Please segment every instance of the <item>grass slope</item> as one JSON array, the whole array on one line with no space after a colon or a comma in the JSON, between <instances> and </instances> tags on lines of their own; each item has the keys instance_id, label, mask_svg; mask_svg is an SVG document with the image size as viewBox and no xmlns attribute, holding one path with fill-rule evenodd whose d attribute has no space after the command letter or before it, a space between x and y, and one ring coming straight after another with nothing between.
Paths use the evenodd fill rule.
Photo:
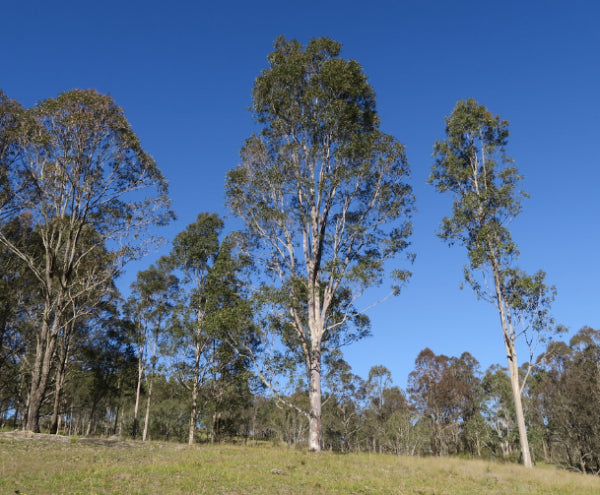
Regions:
<instances>
[{"instance_id":1,"label":"grass slope","mask_svg":"<svg viewBox=\"0 0 600 495\"><path fill-rule=\"evenodd\" d=\"M401 457L363 454L341 455L326 453L315 454L267 446L257 447L223 446L188 448L178 444L138 443L99 444L67 441L62 442L0 437L0 493L25 495L62 494L224 494L232 495L245 494L293 495L324 494L464 495L473 494L600 494L600 479L545 467L528 470L516 465L500 464L476 460Z\"/></svg>"}]
</instances>

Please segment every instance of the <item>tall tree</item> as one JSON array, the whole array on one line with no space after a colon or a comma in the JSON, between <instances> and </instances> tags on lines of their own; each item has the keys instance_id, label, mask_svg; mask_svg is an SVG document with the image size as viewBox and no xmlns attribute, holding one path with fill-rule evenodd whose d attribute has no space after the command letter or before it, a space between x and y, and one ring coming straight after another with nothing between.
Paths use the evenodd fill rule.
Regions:
<instances>
[{"instance_id":1,"label":"tall tree","mask_svg":"<svg viewBox=\"0 0 600 495\"><path fill-rule=\"evenodd\" d=\"M479 297L489 301L495 306L499 314L515 406L523 463L531 468L531 459L521 398L524 385L519 378L516 339L523 334L533 356L535 341L550 324L549 307L554 297L554 289L545 285L545 275L542 271L530 276L514 267L518 252L507 226L521 211L521 200L526 194L516 189L521 177L505 151L509 133L507 121L503 121L472 99L460 100L446 122L446 140L436 142L434 148L435 162L429 180L440 192L454 193L453 216L444 218L439 236L451 244L457 241L468 249L469 265L465 267L465 278Z\"/></svg>"},{"instance_id":2,"label":"tall tree","mask_svg":"<svg viewBox=\"0 0 600 495\"><path fill-rule=\"evenodd\" d=\"M152 158L144 151L126 119L123 112L109 96L102 95L93 90L73 90L42 102L30 109L15 113L16 124L2 127L3 163L8 162L0 182L0 223L8 222L25 211L32 216L33 227L41 246L41 254L29 252L15 243L0 230L0 244L22 260L39 285L43 308L35 337L36 341L29 393L28 430L39 431L39 413L45 397L57 350L57 338L68 321L73 302L104 284L123 268L125 263L142 255L154 237L141 235L151 226L165 224L172 217L167 196L167 184ZM88 269L97 255L105 250L110 263L100 263L92 275ZM83 238L91 242L82 249Z\"/></svg>"},{"instance_id":3,"label":"tall tree","mask_svg":"<svg viewBox=\"0 0 600 495\"><path fill-rule=\"evenodd\" d=\"M249 399L247 364L243 356L235 352L231 346L231 338L242 333L246 342L252 341L252 312L249 302L244 296L244 284L239 274L247 263L235 254L235 234L220 239L224 226L222 219L215 213L200 213L195 222L189 225L174 239L169 261L175 270L182 275L182 283L179 334L176 339L177 346L185 351L179 366L184 385L191 391L191 401L188 436L188 443L193 444L198 422L201 388L204 387L203 394L212 407L211 438L215 440L225 408L229 410L230 420L234 410L233 403Z\"/></svg>"},{"instance_id":4,"label":"tall tree","mask_svg":"<svg viewBox=\"0 0 600 495\"><path fill-rule=\"evenodd\" d=\"M359 337L365 332L348 333L358 316L354 303L364 289L380 283L385 275L393 280L395 292L410 273L400 270L387 270L385 262L406 249L411 231L410 216L414 200L411 188L406 182L409 170L403 146L392 137L380 132L374 93L357 61L340 58L341 44L326 38L312 39L305 48L297 41L278 37L268 58L269 67L256 79L253 90L253 107L255 118L262 127L261 133L248 138L241 151L241 164L229 172L226 187L229 206L245 223L258 244L253 256L262 262L271 280L271 288L282 296L275 304L286 315L293 338L284 339L301 352L309 380L310 412L309 450L321 449L321 366L323 351Z\"/></svg>"}]
</instances>

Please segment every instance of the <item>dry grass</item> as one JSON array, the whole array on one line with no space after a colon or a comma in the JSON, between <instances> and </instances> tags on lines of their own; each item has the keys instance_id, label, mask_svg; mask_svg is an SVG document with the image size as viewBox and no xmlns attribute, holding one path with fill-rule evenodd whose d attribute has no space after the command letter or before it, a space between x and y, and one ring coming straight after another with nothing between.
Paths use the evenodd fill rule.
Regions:
<instances>
[{"instance_id":1,"label":"dry grass","mask_svg":"<svg viewBox=\"0 0 600 495\"><path fill-rule=\"evenodd\" d=\"M315 454L266 446L256 447L224 446L189 448L177 444L141 443L126 444L113 442L102 444L65 441L58 442L40 438L36 441L4 437L0 437L0 493L28 495L59 494L220 494L224 495L259 494L299 495L326 494L462 495L475 494L560 494L584 495L600 493L600 479L546 467L527 470L519 466L472 460L398 457L366 454L340 455L328 453Z\"/></svg>"}]
</instances>

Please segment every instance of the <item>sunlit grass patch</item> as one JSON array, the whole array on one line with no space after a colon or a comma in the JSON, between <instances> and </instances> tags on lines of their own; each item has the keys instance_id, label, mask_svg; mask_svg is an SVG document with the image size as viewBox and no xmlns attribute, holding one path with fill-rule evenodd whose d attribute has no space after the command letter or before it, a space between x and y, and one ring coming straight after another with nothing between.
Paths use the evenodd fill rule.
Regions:
<instances>
[{"instance_id":1,"label":"sunlit grass patch","mask_svg":"<svg viewBox=\"0 0 600 495\"><path fill-rule=\"evenodd\" d=\"M107 446L91 444L4 440L0 438L0 493L43 494L92 494L129 495L140 494L301 495L326 494L397 495L542 494L586 495L600 493L600 478L566 472L549 466L528 470L516 465L452 458L423 458L365 454L340 455L327 452L315 454L285 448L236 446L188 447L177 444L135 443L124 446Z\"/></svg>"}]
</instances>

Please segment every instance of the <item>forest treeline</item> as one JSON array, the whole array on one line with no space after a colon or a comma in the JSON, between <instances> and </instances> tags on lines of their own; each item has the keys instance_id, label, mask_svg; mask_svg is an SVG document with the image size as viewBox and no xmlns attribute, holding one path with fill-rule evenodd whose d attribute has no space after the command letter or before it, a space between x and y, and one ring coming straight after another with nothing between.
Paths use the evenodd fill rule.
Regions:
<instances>
[{"instance_id":1,"label":"forest treeline","mask_svg":"<svg viewBox=\"0 0 600 495\"><path fill-rule=\"evenodd\" d=\"M386 366L374 366L367 377L355 376L340 349L370 334L371 328L361 297L370 287L388 285L389 297L398 295L410 279L412 216L415 203L404 145L380 130L374 92L358 62L339 57L341 44L326 38L312 39L307 46L280 36L254 86L252 112L260 130L242 144L240 164L226 174L227 207L244 223L242 231L230 231L217 213L205 212L170 241L170 251L137 275L128 290L119 289L119 278L126 266L162 244L157 232L174 219L165 178L112 98L92 90L71 90L27 108L0 91L0 427L80 435L105 435L180 442L269 441L318 450L387 452L402 455L463 455L514 460L530 467L535 461L555 462L586 472L600 473L600 433L598 425L600 331L585 326L568 343L549 338L560 332L550 313L557 291L547 283L542 269L530 275L518 267L519 250L508 227L522 209L521 176L506 150L509 124L472 99L460 100L446 121L446 139L434 143L434 163L429 181L439 192L453 194L452 216L443 217L438 237L467 249L464 283L498 312L507 365L483 370L469 352L455 358L424 349L418 354L405 391L395 385ZM517 349L529 351L528 359L519 365Z\"/></svg>"}]
</instances>

